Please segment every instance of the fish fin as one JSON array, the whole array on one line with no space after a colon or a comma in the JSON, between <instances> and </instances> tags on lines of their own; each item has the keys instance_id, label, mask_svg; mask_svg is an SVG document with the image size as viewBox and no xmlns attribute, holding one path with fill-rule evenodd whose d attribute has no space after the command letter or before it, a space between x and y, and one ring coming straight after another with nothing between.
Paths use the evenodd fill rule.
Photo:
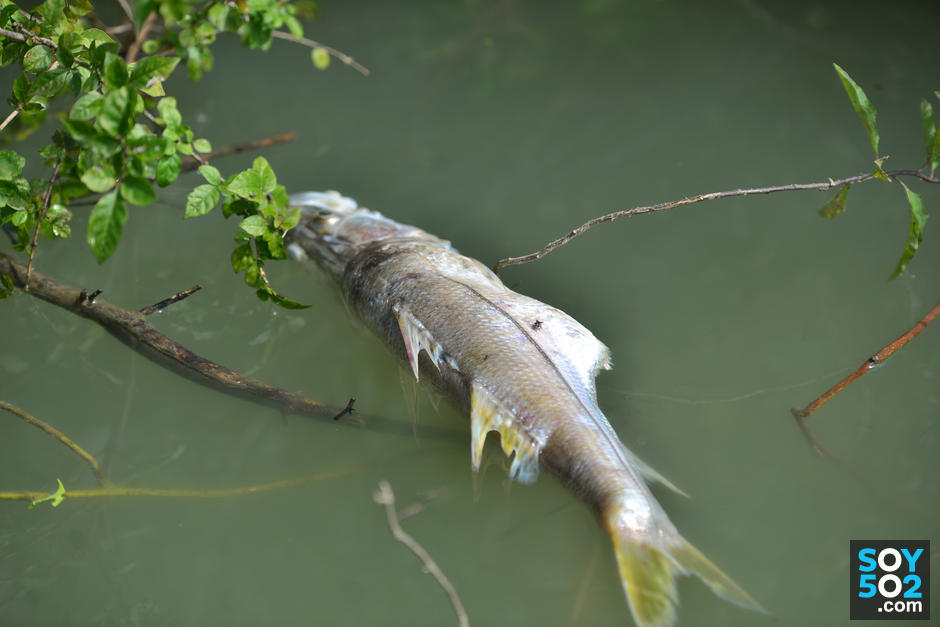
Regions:
<instances>
[{"instance_id":1,"label":"fish fin","mask_svg":"<svg viewBox=\"0 0 940 627\"><path fill-rule=\"evenodd\" d=\"M407 309L396 304L391 308L399 324L399 328L404 342L405 351L416 380L419 380L419 364L420 354L422 350L426 352L435 366L440 370L442 361L449 360L442 347L433 337L424 324ZM450 364L455 368L455 364Z\"/></svg>"},{"instance_id":2,"label":"fish fin","mask_svg":"<svg viewBox=\"0 0 940 627\"><path fill-rule=\"evenodd\" d=\"M670 490L684 497L690 498L688 494L679 488L673 483L662 475L625 446L621 443L624 452L628 458L644 478L652 482L658 482Z\"/></svg>"},{"instance_id":3,"label":"fish fin","mask_svg":"<svg viewBox=\"0 0 940 627\"><path fill-rule=\"evenodd\" d=\"M767 612L741 588L673 529L664 535L636 531L622 515L623 509L616 509L604 514L604 523L611 537L623 588L634 620L639 627L668 627L675 624L678 595L675 579L678 575L694 574L717 595L742 607L765 613Z\"/></svg>"},{"instance_id":4,"label":"fish fin","mask_svg":"<svg viewBox=\"0 0 940 627\"><path fill-rule=\"evenodd\" d=\"M500 436L501 447L507 456L513 455L509 473L509 478L522 483L533 483L537 478L539 469L538 462L539 453L544 444L538 441L528 433L517 428L517 421L511 412L505 411L499 402L481 385L474 383L471 388L471 463L474 471L479 471L484 447L487 435L490 431L497 431Z\"/></svg>"}]
</instances>

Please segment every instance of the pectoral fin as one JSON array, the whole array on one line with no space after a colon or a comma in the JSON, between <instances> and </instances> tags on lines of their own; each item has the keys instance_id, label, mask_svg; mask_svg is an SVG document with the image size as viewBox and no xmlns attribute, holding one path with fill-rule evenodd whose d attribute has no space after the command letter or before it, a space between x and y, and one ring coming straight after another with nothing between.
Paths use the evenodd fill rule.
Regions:
<instances>
[{"instance_id":1,"label":"pectoral fin","mask_svg":"<svg viewBox=\"0 0 940 627\"><path fill-rule=\"evenodd\" d=\"M471 390L471 457L473 471L479 471L483 450L487 435L491 431L497 431L500 436L501 445L505 454L512 457L509 473L510 478L526 484L534 482L537 478L539 469L538 462L539 453L544 443L537 441L527 432L518 428L518 421L512 413L504 409L495 397L483 387L474 383Z\"/></svg>"},{"instance_id":2,"label":"pectoral fin","mask_svg":"<svg viewBox=\"0 0 940 627\"><path fill-rule=\"evenodd\" d=\"M394 305L392 310L397 319L404 343L405 351L416 380L419 380L419 358L422 350L426 352L435 366L440 369L442 361L449 360L440 343L435 340L424 324L407 309L398 305Z\"/></svg>"}]
</instances>

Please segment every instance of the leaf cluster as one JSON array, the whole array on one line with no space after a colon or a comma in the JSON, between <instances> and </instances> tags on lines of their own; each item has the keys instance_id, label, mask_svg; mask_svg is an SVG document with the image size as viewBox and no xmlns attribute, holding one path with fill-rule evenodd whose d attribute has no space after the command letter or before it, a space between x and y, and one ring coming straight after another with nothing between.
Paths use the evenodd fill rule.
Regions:
<instances>
[{"instance_id":1,"label":"leaf cluster","mask_svg":"<svg viewBox=\"0 0 940 627\"><path fill-rule=\"evenodd\" d=\"M278 0L259 0L200 2L192 0L141 0L133 4L133 14L123 29L105 27L87 0L47 0L29 12L10 0L0 0L0 64L21 69L7 101L12 109L0 127L19 140L47 123L54 124L50 143L39 150L39 156L53 174L29 181L23 174L27 159L14 150L0 150L0 226L15 233L18 248L34 253L37 233L52 239L69 237L75 200L90 197L94 200L86 225L86 240L100 263L111 257L119 244L130 207L154 203L158 189L173 184L181 174L185 157L204 164L213 147L207 139L195 137L172 96L165 94L164 83L183 60L193 80L212 67L210 47L220 32L233 32L250 48L264 49L271 45L275 30L284 26L299 40L304 32L297 16L310 13L304 4ZM262 296L285 306L299 306L273 291L263 271L264 260L284 258L283 236L298 220L288 218L288 196L266 161L224 179L215 167L203 165L201 171L209 184L197 187L188 198L185 217L205 214L222 200L224 215L239 215L243 222L236 254L243 259L246 246L252 250L251 261L240 261L235 270L246 271L246 281ZM130 32L122 41L118 32Z\"/></svg>"},{"instance_id":2,"label":"leaf cluster","mask_svg":"<svg viewBox=\"0 0 940 627\"><path fill-rule=\"evenodd\" d=\"M240 216L239 231L235 236L237 246L230 257L234 272L243 272L246 284L256 289L257 296L264 300L269 299L282 306L293 309L305 307L277 293L271 285L264 270L265 261L285 259L284 235L300 222L301 212L298 207L290 208L290 199L283 185L278 184L275 173L265 158L259 157L254 160L252 167L223 180L220 172L212 165L201 165L198 170L207 183L198 186L188 196L185 213L186 218L202 216L216 208L221 200L222 211L225 217Z\"/></svg>"},{"instance_id":3,"label":"leaf cluster","mask_svg":"<svg viewBox=\"0 0 940 627\"><path fill-rule=\"evenodd\" d=\"M890 278L895 278L902 273L912 259L923 239L924 228L928 217L921 198L899 179L893 178L886 173L883 166L889 156L881 156L879 152L880 136L876 121L876 110L863 89L839 64L833 64L853 107L865 128L875 155L875 167L870 176L889 182L896 181L902 188L910 210L910 227L905 246ZM923 166L916 173L924 175L929 169L929 177L933 178L936 169L940 162L940 135L934 121L932 105L925 99L921 101L920 110L926 150L926 159ZM820 209L820 215L831 219L844 212L851 183L842 185L836 195ZM940 100L940 92L935 92L935 96Z\"/></svg>"}]
</instances>

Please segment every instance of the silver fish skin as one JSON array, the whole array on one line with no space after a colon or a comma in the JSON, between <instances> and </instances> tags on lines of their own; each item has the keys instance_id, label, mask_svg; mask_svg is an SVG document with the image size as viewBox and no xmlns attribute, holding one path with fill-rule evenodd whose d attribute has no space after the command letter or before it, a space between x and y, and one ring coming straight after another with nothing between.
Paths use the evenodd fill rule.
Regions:
<instances>
[{"instance_id":1,"label":"silver fish skin","mask_svg":"<svg viewBox=\"0 0 940 627\"><path fill-rule=\"evenodd\" d=\"M646 485L645 477L671 485L626 449L597 405L594 378L599 369L611 367L609 351L593 334L563 311L510 290L483 263L459 254L448 242L415 227L397 223L334 192L310 192L292 197L292 205L303 209L302 223L291 232L289 248L295 257L312 259L338 282L347 304L400 358L410 364L416 378L427 378L469 414L471 423L471 465L478 471L487 434L497 430L504 453L511 458L509 477L526 484L535 481L541 464L594 508L612 540L621 580L634 621L641 627L674 625L678 600L675 579L680 574L695 574L720 597L747 608L763 611L752 598L680 535Z\"/></svg>"}]
</instances>

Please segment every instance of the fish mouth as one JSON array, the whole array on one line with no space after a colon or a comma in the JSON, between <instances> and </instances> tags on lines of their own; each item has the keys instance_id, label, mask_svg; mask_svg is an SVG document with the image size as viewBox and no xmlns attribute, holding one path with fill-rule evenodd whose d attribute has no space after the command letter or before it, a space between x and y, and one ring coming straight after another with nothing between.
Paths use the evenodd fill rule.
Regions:
<instances>
[{"instance_id":1,"label":"fish mouth","mask_svg":"<svg viewBox=\"0 0 940 627\"><path fill-rule=\"evenodd\" d=\"M301 217L299 223L287 233L288 251L296 260L312 260L332 274L341 272L348 243L340 234L343 222L351 216L368 211L360 208L354 199L346 197L335 191L307 192L291 195L290 206L301 210Z\"/></svg>"}]
</instances>

